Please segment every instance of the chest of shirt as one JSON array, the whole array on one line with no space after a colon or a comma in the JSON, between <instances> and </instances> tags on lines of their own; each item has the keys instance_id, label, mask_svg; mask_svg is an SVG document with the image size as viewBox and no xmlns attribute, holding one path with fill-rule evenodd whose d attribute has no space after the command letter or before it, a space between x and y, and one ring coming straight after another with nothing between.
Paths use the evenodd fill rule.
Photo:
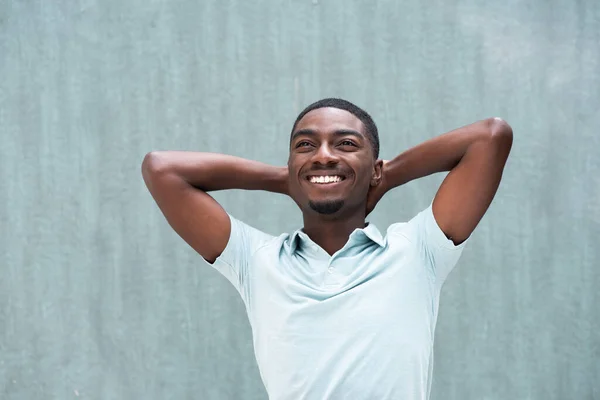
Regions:
<instances>
[{"instance_id":1,"label":"chest of shirt","mask_svg":"<svg viewBox=\"0 0 600 400\"><path fill-rule=\"evenodd\" d=\"M314 252L299 251L289 257L280 255L277 265L267 261L273 256L265 253L263 261L260 254L253 261L249 284L248 312L255 336L262 337L293 335L311 335L315 332L339 332L343 330L353 332L377 329L394 329L399 340L404 336L412 341L415 335L432 335L435 304L435 294L424 262L410 244L397 244L393 247L367 247L350 252L337 254L333 257L324 256Z\"/></svg>"}]
</instances>

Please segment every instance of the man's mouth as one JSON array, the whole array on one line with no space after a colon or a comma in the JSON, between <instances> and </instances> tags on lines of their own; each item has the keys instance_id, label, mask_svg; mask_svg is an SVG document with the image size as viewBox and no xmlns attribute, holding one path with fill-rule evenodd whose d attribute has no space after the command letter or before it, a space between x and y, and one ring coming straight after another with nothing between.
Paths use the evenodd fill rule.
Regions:
<instances>
[{"instance_id":1,"label":"man's mouth","mask_svg":"<svg viewBox=\"0 0 600 400\"><path fill-rule=\"evenodd\" d=\"M345 180L345 177L340 175L316 175L310 176L310 174L307 178L307 179L311 184L322 185L332 185L340 183Z\"/></svg>"}]
</instances>

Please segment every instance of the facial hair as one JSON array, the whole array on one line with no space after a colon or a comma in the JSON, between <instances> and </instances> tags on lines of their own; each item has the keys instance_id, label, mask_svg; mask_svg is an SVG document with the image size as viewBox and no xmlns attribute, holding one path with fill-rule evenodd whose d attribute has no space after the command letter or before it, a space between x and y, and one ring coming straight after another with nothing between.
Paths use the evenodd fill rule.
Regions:
<instances>
[{"instance_id":1,"label":"facial hair","mask_svg":"<svg viewBox=\"0 0 600 400\"><path fill-rule=\"evenodd\" d=\"M309 201L310 208L320 214L327 215L333 214L340 210L344 205L344 200L329 200L327 201L323 201L317 202Z\"/></svg>"}]
</instances>

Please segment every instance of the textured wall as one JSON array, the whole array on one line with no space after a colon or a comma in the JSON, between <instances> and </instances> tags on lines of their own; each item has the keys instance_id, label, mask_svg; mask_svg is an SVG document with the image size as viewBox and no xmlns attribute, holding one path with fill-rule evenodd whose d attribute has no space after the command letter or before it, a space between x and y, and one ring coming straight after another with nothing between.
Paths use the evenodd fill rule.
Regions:
<instances>
[{"instance_id":1,"label":"textured wall","mask_svg":"<svg viewBox=\"0 0 600 400\"><path fill-rule=\"evenodd\" d=\"M596 1L394 1L290 0L277 2L120 0L38 1L3 0L0 9L0 399L266 399L253 354L250 330L242 303L234 289L171 231L143 185L139 164L149 150L176 149L222 152L280 165L286 162L289 130L297 112L308 103L325 96L342 96L366 108L379 123L384 159L432 136L488 116L503 116L513 127L516 139L499 193L443 290L437 333L432 399L600 399L600 245L600 4ZM256 192L222 192L215 196L233 215L273 235L298 228L301 218L292 201L281 196ZM414 182L387 195L370 218L382 231L393 222L406 220L430 203L442 175Z\"/></svg>"}]
</instances>

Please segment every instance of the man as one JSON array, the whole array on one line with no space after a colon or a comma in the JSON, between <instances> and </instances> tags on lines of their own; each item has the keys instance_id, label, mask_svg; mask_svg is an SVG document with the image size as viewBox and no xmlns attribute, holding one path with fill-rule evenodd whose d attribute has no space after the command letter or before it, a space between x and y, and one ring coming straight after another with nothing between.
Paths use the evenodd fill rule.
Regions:
<instances>
[{"instance_id":1,"label":"man","mask_svg":"<svg viewBox=\"0 0 600 400\"><path fill-rule=\"evenodd\" d=\"M376 125L365 111L342 99L325 99L308 106L297 118L292 130L288 166L276 167L227 155L184 152L155 152L147 154L142 165L143 177L151 193L173 229L208 262L233 284L243 298L252 328L255 352L261 376L271 399L428 399L433 361L433 342L441 286L462 252L465 242L485 213L496 192L512 143L512 129L500 118L482 120L424 142L389 161L378 160L379 142ZM230 216L207 192L226 189L264 190L289 195L302 211L304 227L290 235L270 236ZM386 192L413 179L450 170L430 205L407 223L392 223L385 236L364 220Z\"/></svg>"}]
</instances>

